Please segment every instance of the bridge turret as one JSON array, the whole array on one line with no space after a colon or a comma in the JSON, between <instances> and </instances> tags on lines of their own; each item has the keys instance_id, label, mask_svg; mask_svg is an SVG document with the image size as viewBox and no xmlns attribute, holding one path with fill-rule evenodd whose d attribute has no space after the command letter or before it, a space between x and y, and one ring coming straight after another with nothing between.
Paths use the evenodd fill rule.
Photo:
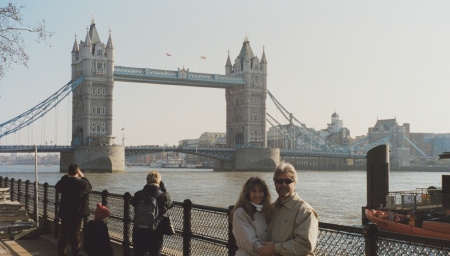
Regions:
<instances>
[{"instance_id":1,"label":"bridge turret","mask_svg":"<svg viewBox=\"0 0 450 256\"><path fill-rule=\"evenodd\" d=\"M106 47L106 53L105 55L107 58L106 64L107 74L108 79L112 79L111 80L113 83L114 63L114 49L112 41L111 30L109 32L109 36L108 41Z\"/></svg>"},{"instance_id":2,"label":"bridge turret","mask_svg":"<svg viewBox=\"0 0 450 256\"><path fill-rule=\"evenodd\" d=\"M260 63L261 69L263 72L263 74L267 74L267 62L265 54L265 47L263 47L263 52L262 57Z\"/></svg>"},{"instance_id":3,"label":"bridge turret","mask_svg":"<svg viewBox=\"0 0 450 256\"><path fill-rule=\"evenodd\" d=\"M76 65L75 65L79 58L79 47L77 43L77 37L75 33L75 39L72 51L72 80L75 80L76 78Z\"/></svg>"},{"instance_id":4,"label":"bridge turret","mask_svg":"<svg viewBox=\"0 0 450 256\"><path fill-rule=\"evenodd\" d=\"M233 69L230 58L229 52L228 50L228 54L227 61L225 67L225 73L226 75L230 75L233 71Z\"/></svg>"}]
</instances>

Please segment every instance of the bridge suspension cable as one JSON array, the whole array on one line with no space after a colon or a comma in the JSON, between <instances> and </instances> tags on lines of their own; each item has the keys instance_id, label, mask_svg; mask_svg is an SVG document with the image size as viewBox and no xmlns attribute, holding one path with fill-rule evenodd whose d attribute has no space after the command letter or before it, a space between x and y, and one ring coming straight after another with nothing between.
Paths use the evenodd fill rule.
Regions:
<instances>
[{"instance_id":1,"label":"bridge suspension cable","mask_svg":"<svg viewBox=\"0 0 450 256\"><path fill-rule=\"evenodd\" d=\"M339 153L346 153L350 155L354 155L361 154L365 155L367 151L379 145L386 144L390 145L389 141L393 135L391 134L381 139L371 143L367 143L371 137L366 136L359 140L347 145L339 145L331 141L320 135L320 133L311 128L308 127L297 119L268 91L268 95L272 100L277 108L289 123L285 129L281 129L282 125L267 113L267 120L279 134L293 145L290 149L293 150L310 150L323 151L326 156L327 152L330 154Z\"/></svg>"},{"instance_id":2,"label":"bridge suspension cable","mask_svg":"<svg viewBox=\"0 0 450 256\"><path fill-rule=\"evenodd\" d=\"M10 120L0 124L0 138L15 132L31 124L38 119L43 116L48 112L55 107L77 87L83 80L85 76L80 76L77 80L69 82L60 89L55 93L34 107L18 116Z\"/></svg>"}]
</instances>

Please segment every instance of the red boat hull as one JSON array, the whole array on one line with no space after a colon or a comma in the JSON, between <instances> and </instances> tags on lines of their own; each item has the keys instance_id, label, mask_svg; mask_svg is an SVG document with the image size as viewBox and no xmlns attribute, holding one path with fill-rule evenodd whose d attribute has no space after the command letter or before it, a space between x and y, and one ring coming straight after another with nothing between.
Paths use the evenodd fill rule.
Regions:
<instances>
[{"instance_id":1,"label":"red boat hull","mask_svg":"<svg viewBox=\"0 0 450 256\"><path fill-rule=\"evenodd\" d=\"M388 219L388 211L383 211L371 209L366 209L365 213L370 222L375 223L380 229L388 231L419 236L450 240L450 224L430 221L423 221L423 228L416 227L400 223L397 223Z\"/></svg>"}]
</instances>

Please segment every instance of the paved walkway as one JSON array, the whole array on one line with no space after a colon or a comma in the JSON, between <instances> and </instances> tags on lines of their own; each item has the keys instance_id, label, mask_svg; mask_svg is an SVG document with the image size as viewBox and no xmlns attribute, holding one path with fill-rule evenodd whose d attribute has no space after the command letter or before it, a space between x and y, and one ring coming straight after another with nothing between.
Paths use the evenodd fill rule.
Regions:
<instances>
[{"instance_id":1,"label":"paved walkway","mask_svg":"<svg viewBox=\"0 0 450 256\"><path fill-rule=\"evenodd\" d=\"M57 254L56 244L53 243L53 241L49 241L50 237L49 239L46 235L42 235L36 238L23 240L16 240L18 241L10 240L0 240L0 256L12 255L13 256L29 256L33 255L52 256Z\"/></svg>"}]
</instances>

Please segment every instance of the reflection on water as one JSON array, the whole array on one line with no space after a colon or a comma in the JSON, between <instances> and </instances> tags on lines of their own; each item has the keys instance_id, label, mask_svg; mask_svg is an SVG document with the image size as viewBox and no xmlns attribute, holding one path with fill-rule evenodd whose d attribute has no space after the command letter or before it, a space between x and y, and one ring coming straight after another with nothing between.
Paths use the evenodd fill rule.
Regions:
<instances>
[{"instance_id":1,"label":"reflection on water","mask_svg":"<svg viewBox=\"0 0 450 256\"><path fill-rule=\"evenodd\" d=\"M312 205L318 213L320 222L348 225L361 225L361 207L366 204L366 171L298 171L299 181L297 185L297 194ZM164 169L158 169L173 200L181 202L185 199L190 199L195 204L207 205L225 208L235 203L244 183L249 177L258 175L267 181L273 201L277 198L272 179L272 173L262 172L214 172L209 169ZM128 192L132 194L144 186L147 172L153 169L146 167L138 167L134 166L123 173L105 174L85 173L96 191L107 189L110 193L121 194ZM440 187L442 173L436 172L391 172L390 179L390 191L408 190L418 188L425 188L432 185ZM6 177L34 181L34 166L10 166L1 165L0 170L0 175ZM59 172L59 166L39 166L38 173L39 183L47 182L51 185L55 184L63 174Z\"/></svg>"}]
</instances>

